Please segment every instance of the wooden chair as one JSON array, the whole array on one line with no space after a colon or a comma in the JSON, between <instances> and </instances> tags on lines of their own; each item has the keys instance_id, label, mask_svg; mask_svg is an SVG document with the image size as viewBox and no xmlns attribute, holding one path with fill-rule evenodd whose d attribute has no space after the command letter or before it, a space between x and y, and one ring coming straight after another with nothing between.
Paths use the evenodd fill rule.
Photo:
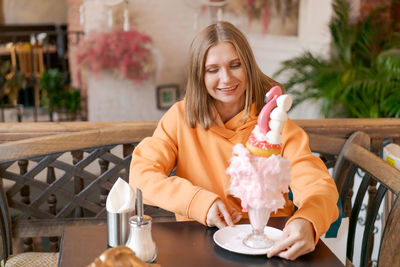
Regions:
<instances>
[{"instance_id":1,"label":"wooden chair","mask_svg":"<svg viewBox=\"0 0 400 267\"><path fill-rule=\"evenodd\" d=\"M7 205L7 200L3 190L0 190L0 222L1 242L2 254L0 258L0 266L10 267L15 266L56 266L58 261L59 254L54 252L55 253L32 252L13 254L12 249L11 219ZM2 181L0 178L0 188L2 188Z\"/></svg>"},{"instance_id":2,"label":"wooden chair","mask_svg":"<svg viewBox=\"0 0 400 267\"><path fill-rule=\"evenodd\" d=\"M327 166L333 168L332 175L336 183L342 204L344 213L349 219L349 225L346 250L347 266L352 266L353 256L356 252L360 253L359 262L361 266L372 266L371 256L372 252L374 236L374 225L378 211L380 205L386 192L390 192L394 195L386 201L393 201L387 206L391 207L390 212L382 227L383 236L380 241L376 246L380 245L378 262L378 266L399 266L400 262L400 257L392 257L388 255L398 255L400 252L400 242L394 238L396 231L400 231L400 211L399 204L400 172L394 168L370 151L372 143L370 137L363 132L357 131L351 135L347 139L311 134L310 135L310 147L313 152L319 153ZM365 227L363 233L363 239L361 247L354 247L355 232L360 215L363 199L368 194L369 200L367 207L365 222ZM362 178L361 186L357 190L354 203L352 203L354 179L360 169L365 173ZM374 190L376 183L380 184L379 188L376 192Z\"/></svg>"},{"instance_id":3,"label":"wooden chair","mask_svg":"<svg viewBox=\"0 0 400 267\"><path fill-rule=\"evenodd\" d=\"M346 216L350 217L352 209L352 205L351 201L353 194L353 189L354 179L350 179L346 181L348 174L354 178L356 169L350 169L350 165L348 161L343 160L344 147L348 146L350 143L359 145L369 150L371 141L369 136L363 132L357 131L349 136L347 139L313 134L309 134L311 151L315 153L319 153L320 157L328 168L333 168L332 175L336 185L342 201L343 211Z\"/></svg>"},{"instance_id":4,"label":"wooden chair","mask_svg":"<svg viewBox=\"0 0 400 267\"><path fill-rule=\"evenodd\" d=\"M40 88L39 84L41 76L45 69L44 58L44 50L42 46L36 45L32 46L28 43L16 43L11 49L11 54L12 64L14 68L19 68L20 72L24 75L28 82L28 84L32 85L34 89L34 93L35 121L37 121L37 110L40 106Z\"/></svg>"},{"instance_id":5,"label":"wooden chair","mask_svg":"<svg viewBox=\"0 0 400 267\"><path fill-rule=\"evenodd\" d=\"M368 150L369 144L369 137L365 134L358 132L350 137L346 142L340 152L335 166L334 173L341 198L344 199L348 196L353 184L354 178L360 169L363 172L362 181L357 191L353 207L349 209L350 213L350 219L347 244L346 256L350 267L356 250L360 252L359 266L371 266L372 264L370 257L373 245L374 226L380 206L387 192L392 192L394 196L389 215L383 225L378 257L377 266L400 266L400 240L397 236L400 230L400 171L395 168L373 153ZM369 195L369 204L367 208L361 248L355 247L354 243L357 224L364 197L368 194L369 187L372 182L376 182L379 186L375 194Z\"/></svg>"}]
</instances>

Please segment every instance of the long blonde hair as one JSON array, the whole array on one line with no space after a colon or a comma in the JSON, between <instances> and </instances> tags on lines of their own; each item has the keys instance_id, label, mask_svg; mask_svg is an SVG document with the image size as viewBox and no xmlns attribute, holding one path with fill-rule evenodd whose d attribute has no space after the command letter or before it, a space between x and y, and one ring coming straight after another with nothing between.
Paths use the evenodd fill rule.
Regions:
<instances>
[{"instance_id":1,"label":"long blonde hair","mask_svg":"<svg viewBox=\"0 0 400 267\"><path fill-rule=\"evenodd\" d=\"M256 101L257 114L264 105L264 97L266 92L272 87L276 85L281 85L264 74L260 69L257 64L250 46L246 38L241 31L229 22L220 21L211 25L201 31L193 40L190 49L190 59L188 71L187 84L185 99L186 102L185 111L186 120L193 129L198 122L206 131L213 123L212 110L212 98L208 93L204 81L206 56L209 48L221 42L230 42L235 48L241 63L245 70L246 80L245 103L244 109L247 111L242 119L246 120L250 113L252 103Z\"/></svg>"}]
</instances>

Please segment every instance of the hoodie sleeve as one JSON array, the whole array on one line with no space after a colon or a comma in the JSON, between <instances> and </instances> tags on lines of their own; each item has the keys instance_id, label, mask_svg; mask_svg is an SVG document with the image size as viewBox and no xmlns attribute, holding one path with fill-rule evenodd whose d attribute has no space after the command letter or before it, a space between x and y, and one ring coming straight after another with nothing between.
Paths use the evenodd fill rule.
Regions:
<instances>
[{"instance_id":1,"label":"hoodie sleeve","mask_svg":"<svg viewBox=\"0 0 400 267\"><path fill-rule=\"evenodd\" d=\"M283 156L287 157L291 162L291 180L290 187L293 193L293 203L297 206L297 210L287 223L289 223L297 218L302 218L306 219L312 223L316 234L314 243L318 242L319 237L328 230L330 225L338 216L338 210L337 206L338 196L338 192L335 184L326 167L320 158L312 154L309 147L309 139L307 133L293 122L289 119L284 128L282 133L283 139Z\"/></svg>"},{"instance_id":2,"label":"hoodie sleeve","mask_svg":"<svg viewBox=\"0 0 400 267\"><path fill-rule=\"evenodd\" d=\"M193 185L189 180L183 177L174 176L168 177L167 175L172 171L176 164L178 151L179 121L184 119L182 118L176 104L166 113L160 121L152 137L144 138L133 152L130 168L129 183L134 188L141 188L145 202L173 212L187 218L193 219L201 223L206 224L206 216L211 205L219 196L198 186Z\"/></svg>"}]
</instances>

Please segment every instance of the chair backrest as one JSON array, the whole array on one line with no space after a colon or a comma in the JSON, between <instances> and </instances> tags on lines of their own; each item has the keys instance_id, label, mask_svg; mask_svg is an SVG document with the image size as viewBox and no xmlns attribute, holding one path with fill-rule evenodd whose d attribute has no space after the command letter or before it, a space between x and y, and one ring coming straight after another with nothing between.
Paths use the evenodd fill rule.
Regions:
<instances>
[{"instance_id":1,"label":"chair backrest","mask_svg":"<svg viewBox=\"0 0 400 267\"><path fill-rule=\"evenodd\" d=\"M344 147L348 146L351 142L357 144L369 150L370 148L370 137L363 132L357 131L351 135L347 139L314 134L309 134L310 140L310 147L311 151L318 154L328 168L332 168L332 175L338 190L342 203L343 211L346 216L350 217L352 206L351 200L353 193L353 187L354 179L350 179L346 181L347 176L349 175L354 177L355 169L351 169L349 163L343 159Z\"/></svg>"},{"instance_id":2,"label":"chair backrest","mask_svg":"<svg viewBox=\"0 0 400 267\"><path fill-rule=\"evenodd\" d=\"M332 175L337 186L340 197L342 201L344 214L350 218L350 223L347 248L347 258L353 260L354 251L360 252L360 266L370 266L372 250L372 239L375 220L382 198L387 190L394 191L394 200L391 206L391 212L387 219L383 229L383 235L380 244L379 262L380 266L387 266L388 262L399 264L399 260L388 256L384 256L384 253L389 254L399 254L399 250L400 242L391 240L396 237L395 233L399 231L400 222L399 213L400 212L397 187L391 185L400 183L400 172L369 151L371 148L371 138L363 132L357 131L351 135L347 139L311 134L310 135L310 147L313 152L317 152L324 161L328 168L333 167ZM372 199L367 205L366 226L363 235L363 239L361 249L354 247L354 243L357 224L360 214L364 195L366 195ZM366 173L363 178L361 185L358 189L356 198L353 204L352 203L354 180L359 168ZM370 183L383 182L376 195L373 194L374 190L371 190Z\"/></svg>"},{"instance_id":3,"label":"chair backrest","mask_svg":"<svg viewBox=\"0 0 400 267\"><path fill-rule=\"evenodd\" d=\"M45 69L44 58L44 50L42 46L34 45L33 46L28 43L16 43L11 49L11 56L13 68L18 69L29 81L29 85L34 86L34 102L36 108L40 106L40 93L39 82L40 78ZM35 120L37 119L35 113Z\"/></svg>"},{"instance_id":4,"label":"chair backrest","mask_svg":"<svg viewBox=\"0 0 400 267\"><path fill-rule=\"evenodd\" d=\"M41 73L45 70L44 57L44 51L42 46L32 46L28 43L16 43L11 49L11 57L18 60L12 60L13 64L18 64L19 69L26 77L30 77L33 75L36 77L40 77Z\"/></svg>"},{"instance_id":5,"label":"chair backrest","mask_svg":"<svg viewBox=\"0 0 400 267\"><path fill-rule=\"evenodd\" d=\"M2 254L0 260L5 262L7 260L8 256L12 254L12 246L11 221L9 212L7 204L7 199L3 189L2 179L0 179L0 222L1 242Z\"/></svg>"},{"instance_id":6,"label":"chair backrest","mask_svg":"<svg viewBox=\"0 0 400 267\"><path fill-rule=\"evenodd\" d=\"M341 177L340 184L338 184L339 192L342 198L348 194L354 180L354 177L360 169L363 173L361 183L356 193L355 201L351 210L346 255L349 260L353 262L353 255L356 250L360 250L360 266L370 266L370 254L372 250L373 242L373 234L374 226L380 206L388 190L394 194L394 198L391 209L383 228L383 234L380 241L380 246L378 258L378 266L400 266L400 240L397 235L400 231L400 206L399 202L400 186L400 171L395 168L373 153L368 150L368 136L364 134L354 133L347 141L343 147L339 155L335 166L334 177ZM359 218L363 200L368 193L369 203L367 208L361 248L353 246L354 244L357 222ZM368 189L370 185L375 183L379 185L375 195L370 193Z\"/></svg>"},{"instance_id":7,"label":"chair backrest","mask_svg":"<svg viewBox=\"0 0 400 267\"><path fill-rule=\"evenodd\" d=\"M345 138L332 137L324 135L315 134L309 133L309 142L311 151L315 153L319 153L321 158L325 164L329 168L334 167L336 160L337 156L340 152L346 140Z\"/></svg>"}]
</instances>

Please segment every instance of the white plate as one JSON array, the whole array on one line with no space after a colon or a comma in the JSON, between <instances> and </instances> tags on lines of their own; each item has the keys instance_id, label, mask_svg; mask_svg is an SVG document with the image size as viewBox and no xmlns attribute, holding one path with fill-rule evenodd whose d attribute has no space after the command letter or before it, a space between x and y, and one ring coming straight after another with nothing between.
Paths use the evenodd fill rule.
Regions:
<instances>
[{"instance_id":1,"label":"white plate","mask_svg":"<svg viewBox=\"0 0 400 267\"><path fill-rule=\"evenodd\" d=\"M237 253L251 255L266 255L269 249L255 249L248 247L243 244L243 239L247 237L252 231L251 224L242 224L240 225L231 226L220 229L214 233L213 239L216 244L225 249ZM282 231L276 228L266 226L264 232L271 240L275 241L280 239L282 235Z\"/></svg>"}]
</instances>

